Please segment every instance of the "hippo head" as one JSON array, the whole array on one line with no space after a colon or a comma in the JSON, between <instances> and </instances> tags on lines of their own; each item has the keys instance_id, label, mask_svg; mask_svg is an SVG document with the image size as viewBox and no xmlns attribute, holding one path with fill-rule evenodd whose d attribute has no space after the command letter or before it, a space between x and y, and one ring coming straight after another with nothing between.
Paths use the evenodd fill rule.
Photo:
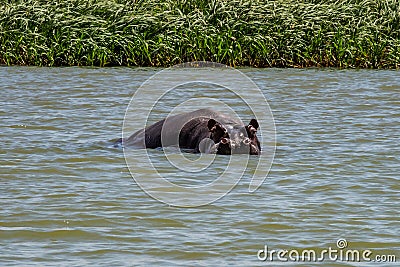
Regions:
<instances>
[{"instance_id":1,"label":"hippo head","mask_svg":"<svg viewBox=\"0 0 400 267\"><path fill-rule=\"evenodd\" d=\"M237 125L233 126L229 125L226 127L213 119L208 120L208 128L211 133L210 138L214 141L215 145L215 149L217 154L231 155L232 154L243 154L258 155L261 153L261 149L260 144L256 135L259 125L256 119L252 119L248 125Z\"/></svg>"}]
</instances>

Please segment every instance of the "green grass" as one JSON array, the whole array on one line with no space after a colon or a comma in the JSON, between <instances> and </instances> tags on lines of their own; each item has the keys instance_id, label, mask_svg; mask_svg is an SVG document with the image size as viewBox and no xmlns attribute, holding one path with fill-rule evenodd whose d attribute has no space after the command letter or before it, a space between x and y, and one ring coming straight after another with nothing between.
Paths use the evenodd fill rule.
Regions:
<instances>
[{"instance_id":1,"label":"green grass","mask_svg":"<svg viewBox=\"0 0 400 267\"><path fill-rule=\"evenodd\" d=\"M189 61L214 61L233 66L276 67L312 67L371 68L400 68L400 0L313 0L281 0L269 1L247 0L65 0L45 1L41 0L0 0L0 64L14 65L63 66L121 66L168 66Z\"/></svg>"}]
</instances>

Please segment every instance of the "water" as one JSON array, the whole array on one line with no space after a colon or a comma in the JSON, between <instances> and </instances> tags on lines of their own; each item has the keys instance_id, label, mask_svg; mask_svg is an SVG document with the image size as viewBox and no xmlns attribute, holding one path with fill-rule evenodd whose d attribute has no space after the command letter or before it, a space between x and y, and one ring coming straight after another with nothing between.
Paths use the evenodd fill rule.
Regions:
<instances>
[{"instance_id":1,"label":"water","mask_svg":"<svg viewBox=\"0 0 400 267\"><path fill-rule=\"evenodd\" d=\"M255 193L248 193L249 179L246 175L228 195L211 204L195 208L176 208L159 202L144 193L131 177L125 162L122 149L111 146L112 140L120 137L125 110L133 93L145 80L159 70L153 69L104 68L58 68L2 67L0 71L1 127L0 135L1 149L0 265L5 266L245 266L259 266L284 264L277 260L262 262L257 257L257 252L267 245L270 250L338 249L336 241L341 238L347 239L347 249L371 250L373 259L378 255L394 255L400 261L399 184L400 162L400 74L396 71L347 70L310 70L245 69L241 70L257 83L268 100L274 115L277 132L277 149L270 175ZM202 173L208 183L216 168L224 168L227 159L220 155L213 166ZM163 153L157 150L149 153L167 174L171 167L162 157ZM173 102L157 107L160 120ZM181 178L184 183L195 182L190 174ZM344 262L325 261L327 266L340 265ZM381 266L395 266L395 263L374 263ZM179 97L170 97L169 101L181 102ZM304 262L298 265L309 266L316 263ZM364 264L350 261L350 265L360 266ZM245 111L238 100L237 106ZM138 121L144 116L138 114Z\"/></svg>"}]
</instances>

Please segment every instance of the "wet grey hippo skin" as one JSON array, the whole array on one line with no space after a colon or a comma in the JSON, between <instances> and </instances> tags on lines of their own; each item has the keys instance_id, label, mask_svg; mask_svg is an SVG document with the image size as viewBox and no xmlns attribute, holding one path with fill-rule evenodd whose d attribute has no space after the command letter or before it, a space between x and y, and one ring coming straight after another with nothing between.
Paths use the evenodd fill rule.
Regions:
<instances>
[{"instance_id":1,"label":"wet grey hippo skin","mask_svg":"<svg viewBox=\"0 0 400 267\"><path fill-rule=\"evenodd\" d=\"M259 155L261 151L260 143L256 135L257 130L259 126L257 120L252 119L248 125L243 124L241 121L209 109L202 109L191 112L171 116L145 128L137 131L128 138L124 140L120 140L124 147L149 148L155 148L171 146L178 146L182 149L186 149L191 150L196 153L213 153L229 155L232 154L244 154Z\"/></svg>"}]
</instances>

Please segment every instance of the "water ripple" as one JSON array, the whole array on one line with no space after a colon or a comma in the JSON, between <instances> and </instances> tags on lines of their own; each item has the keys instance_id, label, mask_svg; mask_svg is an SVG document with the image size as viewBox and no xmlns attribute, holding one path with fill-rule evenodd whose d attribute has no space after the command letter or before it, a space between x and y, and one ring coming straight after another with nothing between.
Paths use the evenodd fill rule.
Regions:
<instances>
[{"instance_id":1,"label":"water ripple","mask_svg":"<svg viewBox=\"0 0 400 267\"><path fill-rule=\"evenodd\" d=\"M277 126L277 152L270 174L259 190L252 194L248 192L251 167L231 193L215 203L194 209L173 208L158 202L144 193L131 177L124 160L121 148L112 148L111 141L120 137L123 116L130 97L139 85L158 70L154 69L105 68L48 68L2 67L0 71L2 104L0 108L1 126L1 198L0 238L4 241L0 252L0 261L8 266L72 266L102 265L113 266L256 266L265 264L257 260L257 252L266 244L272 249L322 249L335 246L337 239L345 237L351 248L369 249L377 253L399 255L399 207L400 139L400 77L397 72L389 71L242 69L259 85L270 102ZM151 155L163 173L170 174L176 183L183 185L199 185L209 183L217 173L224 169L227 160L219 157L212 168L198 175L175 174L161 151L152 151ZM181 95L171 93L156 109L155 116L168 112L170 107L179 103ZM222 95L201 87L185 91L185 97L207 93L224 101ZM246 107L231 97L228 102L246 114ZM144 120L143 114L137 114L137 120ZM146 169L146 164L135 167Z\"/></svg>"}]
</instances>

